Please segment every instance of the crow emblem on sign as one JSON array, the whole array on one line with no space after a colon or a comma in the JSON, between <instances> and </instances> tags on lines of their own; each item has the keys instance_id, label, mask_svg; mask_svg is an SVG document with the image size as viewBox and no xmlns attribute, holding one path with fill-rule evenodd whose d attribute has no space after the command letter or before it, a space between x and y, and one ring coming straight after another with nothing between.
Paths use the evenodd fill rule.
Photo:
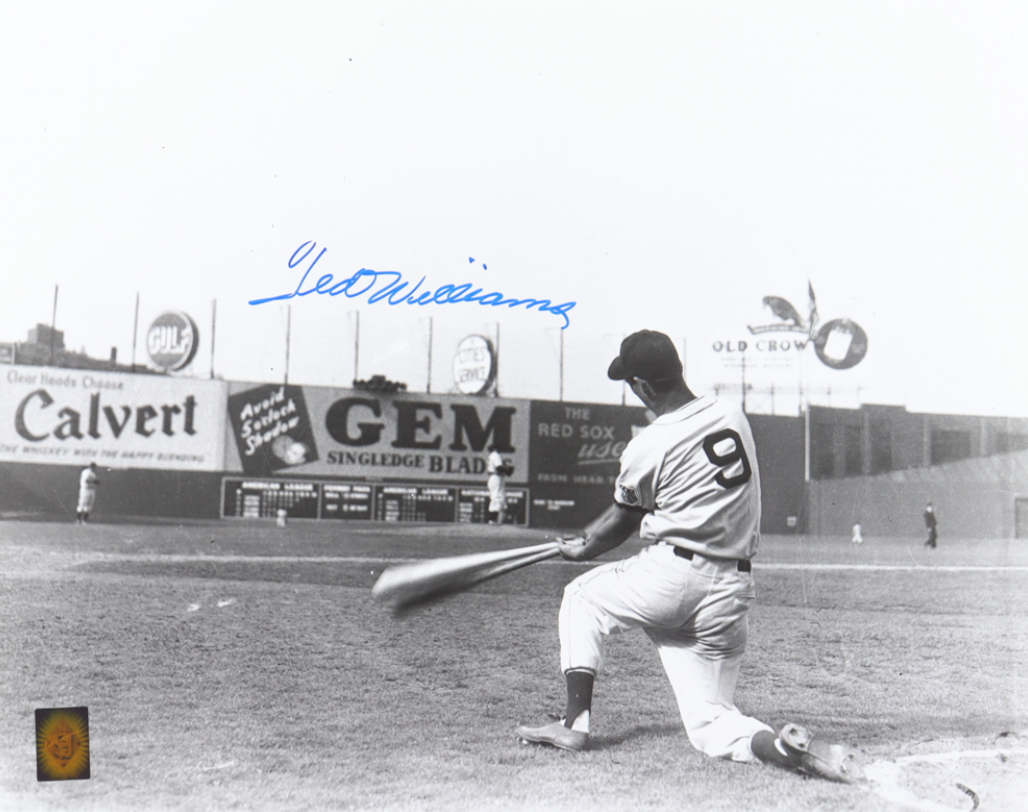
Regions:
<instances>
[{"instance_id":1,"label":"crow emblem on sign","mask_svg":"<svg viewBox=\"0 0 1028 812\"><path fill-rule=\"evenodd\" d=\"M808 315L805 319L789 300L779 296L765 296L762 300L763 305L769 308L779 322L758 326L749 326L750 334L757 334L771 332L793 332L806 334L813 339L818 323L818 316L816 300L812 286L808 281Z\"/></svg>"},{"instance_id":2,"label":"crow emblem on sign","mask_svg":"<svg viewBox=\"0 0 1028 812\"><path fill-rule=\"evenodd\" d=\"M769 308L778 321L774 323L747 327L752 335L767 333L784 332L805 334L813 345L818 359L827 366L834 369L848 369L859 363L867 355L868 337L860 325L848 318L835 319L820 325L816 299L812 285L808 279L808 315L806 320L789 301L780 296L765 296L762 300L763 305ZM792 342L798 350L804 348L807 343L795 338Z\"/></svg>"},{"instance_id":3,"label":"crow emblem on sign","mask_svg":"<svg viewBox=\"0 0 1028 812\"><path fill-rule=\"evenodd\" d=\"M769 307L776 317L784 321L791 322L794 327L805 328L805 321L791 303L782 297L774 296L765 296L762 301L765 306Z\"/></svg>"}]
</instances>

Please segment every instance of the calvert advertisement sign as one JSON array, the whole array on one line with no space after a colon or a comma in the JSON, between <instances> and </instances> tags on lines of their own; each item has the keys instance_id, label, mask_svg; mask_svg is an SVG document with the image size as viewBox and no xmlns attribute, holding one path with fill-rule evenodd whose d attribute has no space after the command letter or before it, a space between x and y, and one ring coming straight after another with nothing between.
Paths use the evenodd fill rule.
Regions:
<instances>
[{"instance_id":1,"label":"calvert advertisement sign","mask_svg":"<svg viewBox=\"0 0 1028 812\"><path fill-rule=\"evenodd\" d=\"M226 469L256 476L274 474L362 478L370 480L485 481L489 444L497 445L502 456L516 467L510 482L525 482L528 474L529 402L498 398L410 393L388 394L321 387L233 383L228 398L230 439L226 449Z\"/></svg>"},{"instance_id":2,"label":"calvert advertisement sign","mask_svg":"<svg viewBox=\"0 0 1028 812\"><path fill-rule=\"evenodd\" d=\"M92 461L104 467L210 471L221 470L224 456L224 431L225 385L221 382L142 375L14 365L0 373L0 461L69 465L83 465Z\"/></svg>"}]
</instances>

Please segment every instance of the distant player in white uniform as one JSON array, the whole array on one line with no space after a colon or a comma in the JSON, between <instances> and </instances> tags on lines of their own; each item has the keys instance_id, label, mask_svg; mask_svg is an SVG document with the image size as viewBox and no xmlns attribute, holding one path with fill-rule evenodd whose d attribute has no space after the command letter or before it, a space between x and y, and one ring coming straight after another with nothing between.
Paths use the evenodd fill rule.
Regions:
<instances>
[{"instance_id":1,"label":"distant player in white uniform","mask_svg":"<svg viewBox=\"0 0 1028 812\"><path fill-rule=\"evenodd\" d=\"M504 524L506 516L506 501L505 478L512 472L510 467L506 464L495 445L488 445L489 454L487 462L487 485L489 493L488 520L490 524Z\"/></svg>"},{"instance_id":2,"label":"distant player in white uniform","mask_svg":"<svg viewBox=\"0 0 1028 812\"><path fill-rule=\"evenodd\" d=\"M749 425L741 410L709 396L697 397L687 388L675 347L665 334L642 330L625 339L607 374L612 380L624 380L657 418L625 447L615 488L615 508L592 535L560 539L560 553L569 560L589 560L620 545L637 531L650 545L633 557L594 568L567 584L559 614L560 659L568 693L564 719L538 728L523 726L515 731L522 740L573 750L584 750L589 738L593 684L602 667L605 637L640 627L657 646L691 744L708 755L738 761L771 763L841 781L861 780L862 774L851 753L841 746L824 744L799 725L786 725L777 737L769 725L741 713L733 700L747 640L747 612L755 596L750 560L758 550L760 517L760 487L756 453Z\"/></svg>"},{"instance_id":3,"label":"distant player in white uniform","mask_svg":"<svg viewBox=\"0 0 1028 812\"><path fill-rule=\"evenodd\" d=\"M86 523L95 503L97 488L99 484L99 478L97 474L97 466L94 462L80 472L78 504L77 509L77 523Z\"/></svg>"}]
</instances>

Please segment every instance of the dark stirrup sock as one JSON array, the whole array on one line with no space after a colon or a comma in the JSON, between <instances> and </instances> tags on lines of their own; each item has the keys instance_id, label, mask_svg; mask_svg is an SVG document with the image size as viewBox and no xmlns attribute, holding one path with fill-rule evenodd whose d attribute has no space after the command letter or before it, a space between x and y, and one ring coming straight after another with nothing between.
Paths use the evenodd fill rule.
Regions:
<instances>
[{"instance_id":1,"label":"dark stirrup sock","mask_svg":"<svg viewBox=\"0 0 1028 812\"><path fill-rule=\"evenodd\" d=\"M595 675L590 671L574 669L566 672L567 703L564 723L566 727L571 728L578 717L583 711L590 711Z\"/></svg>"}]
</instances>

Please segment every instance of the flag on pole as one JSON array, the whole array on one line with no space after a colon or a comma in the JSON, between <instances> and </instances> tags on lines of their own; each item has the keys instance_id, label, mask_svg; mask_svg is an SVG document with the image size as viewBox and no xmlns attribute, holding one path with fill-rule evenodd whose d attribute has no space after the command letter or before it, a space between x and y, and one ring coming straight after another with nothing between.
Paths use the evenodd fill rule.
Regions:
<instances>
[{"instance_id":1,"label":"flag on pole","mask_svg":"<svg viewBox=\"0 0 1028 812\"><path fill-rule=\"evenodd\" d=\"M808 278L808 309L809 313L808 320L808 327L810 332L810 336L813 337L817 324L818 315L815 295L812 286Z\"/></svg>"}]
</instances>

